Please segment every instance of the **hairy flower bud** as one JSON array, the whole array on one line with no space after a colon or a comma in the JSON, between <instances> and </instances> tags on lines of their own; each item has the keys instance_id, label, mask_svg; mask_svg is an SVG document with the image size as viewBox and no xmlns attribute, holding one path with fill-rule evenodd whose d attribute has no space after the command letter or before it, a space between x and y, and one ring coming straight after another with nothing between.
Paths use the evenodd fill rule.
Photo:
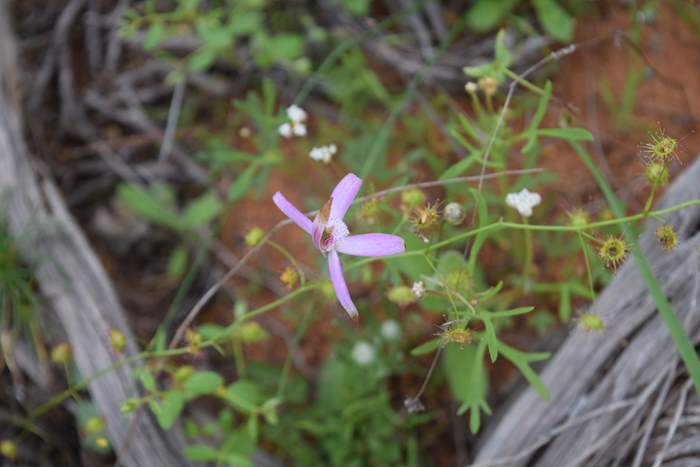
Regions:
<instances>
[{"instance_id":1,"label":"hairy flower bud","mask_svg":"<svg viewBox=\"0 0 700 467\"><path fill-rule=\"evenodd\" d=\"M295 285L298 279L298 273L292 268L288 266L283 272L280 276L280 280L285 286L290 291Z\"/></svg>"},{"instance_id":2,"label":"hairy flower bud","mask_svg":"<svg viewBox=\"0 0 700 467\"><path fill-rule=\"evenodd\" d=\"M66 365L70 362L71 354L71 348L69 344L64 342L55 346L51 352L51 359L54 363L62 365Z\"/></svg>"},{"instance_id":3,"label":"hairy flower bud","mask_svg":"<svg viewBox=\"0 0 700 467\"><path fill-rule=\"evenodd\" d=\"M116 353L121 354L124 350L126 343L126 338L124 334L120 331L116 329L110 329L109 334L109 338L113 349Z\"/></svg>"},{"instance_id":4,"label":"hairy flower bud","mask_svg":"<svg viewBox=\"0 0 700 467\"><path fill-rule=\"evenodd\" d=\"M628 251L628 247L625 241L620 238L612 236L609 236L601 245L598 251L599 255L606 265L608 267L615 269L620 265L626 256Z\"/></svg>"},{"instance_id":5,"label":"hairy flower bud","mask_svg":"<svg viewBox=\"0 0 700 467\"><path fill-rule=\"evenodd\" d=\"M498 87L499 83L496 79L490 76L484 76L478 80L478 84L479 88L483 91L486 96L492 96L496 94Z\"/></svg>"},{"instance_id":6,"label":"hairy flower bud","mask_svg":"<svg viewBox=\"0 0 700 467\"><path fill-rule=\"evenodd\" d=\"M579 318L579 326L586 331L591 332L604 330L606 326L603 320L597 315L589 312L590 313L583 313Z\"/></svg>"},{"instance_id":7,"label":"hairy flower bud","mask_svg":"<svg viewBox=\"0 0 700 467\"><path fill-rule=\"evenodd\" d=\"M17 447L16 443L10 440L2 440L0 443L0 454L6 458L12 460L16 459L17 453Z\"/></svg>"},{"instance_id":8,"label":"hairy flower bud","mask_svg":"<svg viewBox=\"0 0 700 467\"><path fill-rule=\"evenodd\" d=\"M669 176L668 168L662 163L658 162L652 162L646 166L645 171L645 175L647 179L651 185L657 187L665 185L668 182Z\"/></svg>"},{"instance_id":9,"label":"hairy flower bud","mask_svg":"<svg viewBox=\"0 0 700 467\"><path fill-rule=\"evenodd\" d=\"M426 197L423 191L418 188L412 188L402 192L401 197L402 204L405 209L409 211L412 210L425 203Z\"/></svg>"},{"instance_id":10,"label":"hairy flower bud","mask_svg":"<svg viewBox=\"0 0 700 467\"><path fill-rule=\"evenodd\" d=\"M397 286L390 289L387 294L387 298L392 302L402 307L406 306L414 302L416 297L414 295L412 289L406 286Z\"/></svg>"},{"instance_id":11,"label":"hairy flower bud","mask_svg":"<svg viewBox=\"0 0 700 467\"><path fill-rule=\"evenodd\" d=\"M669 159L675 155L678 145L678 140L666 135L663 130L658 130L658 131L650 135L650 141L642 145L644 151L649 158L657 162L666 163Z\"/></svg>"},{"instance_id":12,"label":"hairy flower bud","mask_svg":"<svg viewBox=\"0 0 700 467\"><path fill-rule=\"evenodd\" d=\"M678 243L678 239L673 226L668 224L664 224L656 229L656 237L662 247L666 252L671 251L677 247Z\"/></svg>"},{"instance_id":13,"label":"hairy flower bud","mask_svg":"<svg viewBox=\"0 0 700 467\"><path fill-rule=\"evenodd\" d=\"M569 224L573 227L584 227L588 224L590 220L588 212L581 208L578 208L573 210L573 211L569 213Z\"/></svg>"},{"instance_id":14,"label":"hairy flower bud","mask_svg":"<svg viewBox=\"0 0 700 467\"><path fill-rule=\"evenodd\" d=\"M258 245L264 237L265 233L260 227L254 227L248 231L245 236L245 244L251 247Z\"/></svg>"},{"instance_id":15,"label":"hairy flower bud","mask_svg":"<svg viewBox=\"0 0 700 467\"><path fill-rule=\"evenodd\" d=\"M449 202L445 207L443 211L443 216L446 222L452 225L456 226L462 223L465 216L465 212L462 206L458 203L454 202Z\"/></svg>"}]
</instances>

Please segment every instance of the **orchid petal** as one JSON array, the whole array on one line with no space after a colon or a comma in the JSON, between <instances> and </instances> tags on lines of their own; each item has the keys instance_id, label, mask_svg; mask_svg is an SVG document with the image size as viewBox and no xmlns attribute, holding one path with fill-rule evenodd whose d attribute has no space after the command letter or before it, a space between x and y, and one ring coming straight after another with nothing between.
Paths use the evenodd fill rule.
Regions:
<instances>
[{"instance_id":1,"label":"orchid petal","mask_svg":"<svg viewBox=\"0 0 700 467\"><path fill-rule=\"evenodd\" d=\"M349 173L338 183L331 194L332 204L330 214L330 218L335 219L342 220L344 216L357 194L362 184L362 180L352 173Z\"/></svg>"},{"instance_id":2,"label":"orchid petal","mask_svg":"<svg viewBox=\"0 0 700 467\"><path fill-rule=\"evenodd\" d=\"M353 320L357 320L358 316L357 308L355 306L352 300L343 275L342 266L338 254L335 250L331 250L328 255L329 275L337 297L342 306Z\"/></svg>"},{"instance_id":3,"label":"orchid petal","mask_svg":"<svg viewBox=\"0 0 700 467\"><path fill-rule=\"evenodd\" d=\"M300 228L309 234L311 234L313 225L312 221L301 212L279 192L278 192L273 195L273 201L280 210Z\"/></svg>"},{"instance_id":4,"label":"orchid petal","mask_svg":"<svg viewBox=\"0 0 700 467\"><path fill-rule=\"evenodd\" d=\"M339 239L336 245L338 251L345 254L357 256L386 256L398 254L405 251L405 247L404 240L400 237L395 235L379 233L370 233L368 234L352 235Z\"/></svg>"}]
</instances>

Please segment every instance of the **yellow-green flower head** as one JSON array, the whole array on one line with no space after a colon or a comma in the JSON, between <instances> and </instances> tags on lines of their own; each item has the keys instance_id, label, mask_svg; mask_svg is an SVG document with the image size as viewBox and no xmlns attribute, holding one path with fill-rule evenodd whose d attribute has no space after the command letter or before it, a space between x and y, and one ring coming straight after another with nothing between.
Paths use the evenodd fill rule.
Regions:
<instances>
[{"instance_id":1,"label":"yellow-green flower head","mask_svg":"<svg viewBox=\"0 0 700 467\"><path fill-rule=\"evenodd\" d=\"M440 218L438 210L437 204L427 204L427 205L417 208L412 216L411 221L416 231L422 233L429 231L436 227Z\"/></svg>"},{"instance_id":2,"label":"yellow-green flower head","mask_svg":"<svg viewBox=\"0 0 700 467\"><path fill-rule=\"evenodd\" d=\"M69 363L71 356L71 348L69 344L64 342L54 347L51 352L51 360L55 363L64 365Z\"/></svg>"},{"instance_id":3,"label":"yellow-green flower head","mask_svg":"<svg viewBox=\"0 0 700 467\"><path fill-rule=\"evenodd\" d=\"M2 440L0 443L0 454L4 457L11 460L15 459L17 455L17 447L16 443L10 440Z\"/></svg>"},{"instance_id":4,"label":"yellow-green flower head","mask_svg":"<svg viewBox=\"0 0 700 467\"><path fill-rule=\"evenodd\" d=\"M604 330L606 326L603 320L597 315L591 312L582 314L579 318L579 326L586 331L591 332L600 331Z\"/></svg>"},{"instance_id":5,"label":"yellow-green flower head","mask_svg":"<svg viewBox=\"0 0 700 467\"><path fill-rule=\"evenodd\" d=\"M652 162L646 166L645 171L645 175L650 184L654 186L663 186L668 182L669 176L668 168L664 164L660 162Z\"/></svg>"},{"instance_id":6,"label":"yellow-green flower head","mask_svg":"<svg viewBox=\"0 0 700 467\"><path fill-rule=\"evenodd\" d=\"M124 334L120 331L116 329L110 329L109 334L110 342L113 348L116 353L123 353L126 343L126 338Z\"/></svg>"},{"instance_id":7,"label":"yellow-green flower head","mask_svg":"<svg viewBox=\"0 0 700 467\"><path fill-rule=\"evenodd\" d=\"M662 248L666 251L671 251L678 246L678 239L673 226L668 224L664 224L656 229L656 237L660 244Z\"/></svg>"},{"instance_id":8,"label":"yellow-green flower head","mask_svg":"<svg viewBox=\"0 0 700 467\"><path fill-rule=\"evenodd\" d=\"M568 214L569 216L569 224L574 227L584 227L589 224L590 219L589 215L587 211L581 208L576 208Z\"/></svg>"},{"instance_id":9,"label":"yellow-green flower head","mask_svg":"<svg viewBox=\"0 0 700 467\"><path fill-rule=\"evenodd\" d=\"M678 145L678 140L666 135L661 129L656 132L651 134L649 142L643 144L643 149L647 156L653 160L664 163L668 162L669 159L675 155Z\"/></svg>"},{"instance_id":10,"label":"yellow-green flower head","mask_svg":"<svg viewBox=\"0 0 700 467\"><path fill-rule=\"evenodd\" d=\"M456 327L445 329L444 331L440 336L442 340L445 344L456 344L463 347L472 343L474 339L474 335L472 331L467 328L462 328Z\"/></svg>"},{"instance_id":11,"label":"yellow-green flower head","mask_svg":"<svg viewBox=\"0 0 700 467\"><path fill-rule=\"evenodd\" d=\"M426 199L424 192L418 188L412 188L402 192L401 197L402 204L404 208L410 211L424 204Z\"/></svg>"},{"instance_id":12,"label":"yellow-green flower head","mask_svg":"<svg viewBox=\"0 0 700 467\"><path fill-rule=\"evenodd\" d=\"M620 238L612 236L609 236L601 245L598 251L599 255L606 265L608 267L615 269L620 265L627 255L628 247L625 241Z\"/></svg>"},{"instance_id":13,"label":"yellow-green flower head","mask_svg":"<svg viewBox=\"0 0 700 467\"><path fill-rule=\"evenodd\" d=\"M290 291L295 285L298 279L298 274L296 270L288 266L283 272L280 276L280 280L285 286Z\"/></svg>"},{"instance_id":14,"label":"yellow-green flower head","mask_svg":"<svg viewBox=\"0 0 700 467\"><path fill-rule=\"evenodd\" d=\"M258 245L263 238L265 233L260 227L254 227L248 231L245 236L245 244L251 247Z\"/></svg>"},{"instance_id":15,"label":"yellow-green flower head","mask_svg":"<svg viewBox=\"0 0 700 467\"><path fill-rule=\"evenodd\" d=\"M414 302L416 298L411 288L402 285L393 287L389 290L387 294L387 298L392 302L402 307L406 306Z\"/></svg>"}]
</instances>

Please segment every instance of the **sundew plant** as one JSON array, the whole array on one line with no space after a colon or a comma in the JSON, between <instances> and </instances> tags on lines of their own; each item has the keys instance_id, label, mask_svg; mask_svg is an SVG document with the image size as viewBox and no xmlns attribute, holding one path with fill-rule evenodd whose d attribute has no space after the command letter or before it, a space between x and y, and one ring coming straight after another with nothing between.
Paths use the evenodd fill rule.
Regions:
<instances>
[{"instance_id":1,"label":"sundew plant","mask_svg":"<svg viewBox=\"0 0 700 467\"><path fill-rule=\"evenodd\" d=\"M165 81L175 89L161 137L173 147L176 133L195 150L191 158L204 172L205 187L176 188L177 173L156 183L118 182L114 202L118 210L155 230L162 238L164 282L173 286L173 297L152 333L139 333L142 353L127 354L124 329L110 329L105 337L120 360L105 373L127 364L136 370L138 391L121 406L125 426L141 417L153 417L162 430L183 431L182 456L196 464L252 466L271 456L289 464L347 466L430 465L430 440L444 435L447 420L461 419L473 436L490 420L498 386L520 380L546 401L552 396L537 374L551 354L527 342L558 327L605 334L607 323L591 309L597 296L625 262L634 261L696 389L700 394L700 360L636 241L645 224L654 223L658 249L668 254L679 244L669 213L700 205L698 198L658 210L654 205L679 165L680 138L659 123L638 146L637 157L626 165L644 181L642 205L626 204L617 197L592 153L599 143L579 111L556 92L550 69L591 44L571 43L575 19L556 1L520 2L534 12L548 38L572 45L553 48L529 68L517 63L514 42L504 28L496 33L489 61L463 64L460 90L423 95L419 88L444 47L434 47L425 67L406 76L399 93L390 90L350 37L338 42L320 61L307 56L330 40L331 33L305 14L296 24L282 16L266 17L270 1L217 2L177 1L166 11L150 0L139 8L125 9L119 37L142 40L145 53L167 66ZM27 420L34 420L72 396L80 424L81 442L102 456L111 451L110 441L95 406L78 395L103 373L81 376L71 364L71 348L64 342L47 351L69 388L33 410ZM3 294L5 311L2 320L18 334L25 328L36 334L26 307L36 299L24 268L18 275L13 250L3 232L2 290L19 283L23 294ZM577 158L582 175L596 181L601 204L564 202L551 190L559 175L546 161L563 153ZM207 73L247 67L258 69L240 98L188 106L187 83L217 88ZM463 27L486 32L516 11L516 2L497 18L485 1L479 1L454 31L444 31L444 46ZM341 1L343 15L353 19L367 13L370 2ZM0 454L13 459L22 436L0 443ZM294 74L287 86L267 77L283 68ZM177 51L184 33L198 45L184 56ZM201 123L202 115L214 115L225 124ZM388 29L398 21L393 15L375 27ZM632 126L633 113L615 120ZM158 115L163 109L145 108L144 116ZM171 157L161 146L159 164Z\"/></svg>"}]
</instances>

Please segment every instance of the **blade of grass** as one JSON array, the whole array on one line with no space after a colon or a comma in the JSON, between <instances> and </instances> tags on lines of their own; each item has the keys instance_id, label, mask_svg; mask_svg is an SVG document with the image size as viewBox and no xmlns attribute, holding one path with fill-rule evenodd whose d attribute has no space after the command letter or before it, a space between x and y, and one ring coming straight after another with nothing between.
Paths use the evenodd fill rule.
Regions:
<instances>
[{"instance_id":1,"label":"blade of grass","mask_svg":"<svg viewBox=\"0 0 700 467\"><path fill-rule=\"evenodd\" d=\"M657 281L645 256L637 244L635 236L629 225L622 223L620 227L625 238L629 244L636 263L642 277L656 305L658 310L668 329L679 353L693 382L696 391L700 396L700 360L690 339L684 331L683 327ZM625 215L622 205L602 174L597 168L585 148L575 141L569 141L572 147L591 173L605 196L607 201L615 216L619 218Z\"/></svg>"}]
</instances>

